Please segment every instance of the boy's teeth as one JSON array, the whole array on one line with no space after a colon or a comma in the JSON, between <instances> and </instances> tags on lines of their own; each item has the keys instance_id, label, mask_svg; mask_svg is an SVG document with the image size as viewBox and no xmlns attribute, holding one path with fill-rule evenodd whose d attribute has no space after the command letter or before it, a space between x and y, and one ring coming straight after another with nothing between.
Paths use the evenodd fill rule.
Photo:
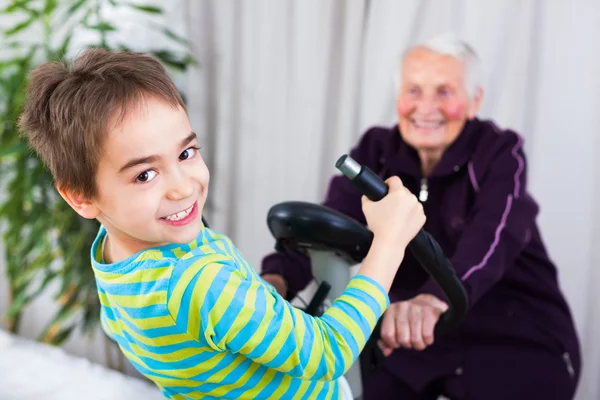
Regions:
<instances>
[{"instance_id":1,"label":"boy's teeth","mask_svg":"<svg viewBox=\"0 0 600 400\"><path fill-rule=\"evenodd\" d=\"M193 206L189 208L188 209L175 214L165 217L166 220L173 221L181 220L182 219L189 215L191 211L193 208Z\"/></svg>"}]
</instances>

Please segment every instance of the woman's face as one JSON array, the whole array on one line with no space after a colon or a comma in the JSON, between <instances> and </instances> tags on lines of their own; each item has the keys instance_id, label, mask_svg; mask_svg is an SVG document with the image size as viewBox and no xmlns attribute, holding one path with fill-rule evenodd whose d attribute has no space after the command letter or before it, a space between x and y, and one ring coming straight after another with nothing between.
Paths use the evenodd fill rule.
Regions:
<instances>
[{"instance_id":1,"label":"woman's face","mask_svg":"<svg viewBox=\"0 0 600 400\"><path fill-rule=\"evenodd\" d=\"M397 99L397 110L401 135L406 142L418 151L432 152L440 154L457 139L467 119L473 119L478 111L482 95L481 89L471 98L467 90L464 62L451 56L440 54L424 48L414 48L405 58L402 67L401 82Z\"/></svg>"}]
</instances>

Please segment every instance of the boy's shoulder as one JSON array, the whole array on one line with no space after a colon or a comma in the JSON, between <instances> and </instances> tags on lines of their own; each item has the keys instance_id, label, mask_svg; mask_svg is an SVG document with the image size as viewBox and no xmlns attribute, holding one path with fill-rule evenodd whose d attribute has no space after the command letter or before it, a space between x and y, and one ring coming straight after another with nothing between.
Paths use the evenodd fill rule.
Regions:
<instances>
[{"instance_id":1,"label":"boy's shoulder","mask_svg":"<svg viewBox=\"0 0 600 400\"><path fill-rule=\"evenodd\" d=\"M235 247L232 241L227 236L223 234L208 228L203 228L195 241L189 244L174 250L172 256L178 260L195 260L208 257L215 260L235 260L240 254L239 250Z\"/></svg>"},{"instance_id":2,"label":"boy's shoulder","mask_svg":"<svg viewBox=\"0 0 600 400\"><path fill-rule=\"evenodd\" d=\"M245 261L238 250L227 236L207 228L203 228L199 235L194 241L184 244L169 244L143 250L122 261L112 264L103 264L102 247L107 234L105 227L101 226L91 248L91 259L93 268L99 273L106 273L122 275L140 270L162 268L186 268L193 264L197 267L203 264L225 264L235 266Z\"/></svg>"}]
</instances>

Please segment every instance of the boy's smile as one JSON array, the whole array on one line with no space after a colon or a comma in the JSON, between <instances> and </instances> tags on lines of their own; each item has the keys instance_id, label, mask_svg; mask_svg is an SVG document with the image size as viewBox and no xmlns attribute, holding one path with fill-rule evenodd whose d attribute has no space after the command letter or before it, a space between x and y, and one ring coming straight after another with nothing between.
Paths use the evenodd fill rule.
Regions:
<instances>
[{"instance_id":1,"label":"boy's smile","mask_svg":"<svg viewBox=\"0 0 600 400\"><path fill-rule=\"evenodd\" d=\"M109 238L106 253L111 262L119 261L145 249L171 243L184 244L194 240L202 228L201 213L206 200L209 181L209 172L199 153L196 136L192 131L186 111L154 97L145 97L130 107L122 121L115 122L104 140L96 176L97 197L75 208L83 217L96 218L106 227Z\"/></svg>"},{"instance_id":2,"label":"boy's smile","mask_svg":"<svg viewBox=\"0 0 600 400\"><path fill-rule=\"evenodd\" d=\"M196 205L196 203L195 203L188 208L184 210L161 218L168 222L173 224L177 223L180 225L186 225L182 222L191 219L191 214L193 210L197 210Z\"/></svg>"},{"instance_id":3,"label":"boy's smile","mask_svg":"<svg viewBox=\"0 0 600 400\"><path fill-rule=\"evenodd\" d=\"M180 226L185 225L193 221L198 215L198 207L196 201L192 206L182 211L169 215L165 217L161 217L161 220L164 220L166 224L176 226Z\"/></svg>"}]
</instances>

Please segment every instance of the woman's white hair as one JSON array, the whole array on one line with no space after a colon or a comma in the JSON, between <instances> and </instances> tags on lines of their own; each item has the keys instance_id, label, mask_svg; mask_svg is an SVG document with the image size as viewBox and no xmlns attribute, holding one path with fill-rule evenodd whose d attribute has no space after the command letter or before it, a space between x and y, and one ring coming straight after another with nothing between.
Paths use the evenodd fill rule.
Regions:
<instances>
[{"instance_id":1,"label":"woman's white hair","mask_svg":"<svg viewBox=\"0 0 600 400\"><path fill-rule=\"evenodd\" d=\"M482 76L480 59L474 49L466 42L458 38L454 33L446 32L433 37L427 40L415 44L409 47L402 55L397 71L395 86L398 88L401 82L403 61L408 53L415 48L425 48L439 54L448 55L460 60L464 63L465 69L465 73L466 89L471 97L475 96L478 88L482 87Z\"/></svg>"}]
</instances>

